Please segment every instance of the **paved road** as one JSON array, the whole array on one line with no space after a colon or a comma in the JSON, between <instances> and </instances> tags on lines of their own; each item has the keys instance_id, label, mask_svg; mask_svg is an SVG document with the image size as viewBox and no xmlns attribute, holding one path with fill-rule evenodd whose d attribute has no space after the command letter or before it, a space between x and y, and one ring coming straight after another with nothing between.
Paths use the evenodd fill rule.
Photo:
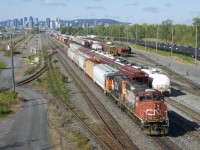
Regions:
<instances>
[{"instance_id":1,"label":"paved road","mask_svg":"<svg viewBox=\"0 0 200 150\"><path fill-rule=\"evenodd\" d=\"M4 121L0 122L0 149L13 150L13 149L18 150L36 150L49 149L51 146L51 144L48 133L48 126L46 118L47 108L47 101L39 94L26 88L17 88L17 91L22 95L25 100L24 106L23 107L21 111L12 117Z\"/></svg>"},{"instance_id":2,"label":"paved road","mask_svg":"<svg viewBox=\"0 0 200 150\"><path fill-rule=\"evenodd\" d=\"M148 51L138 50L133 48L133 52L134 51L138 53L142 54L151 59L164 66L166 66L170 69L181 75L186 77L187 78L200 85L200 62L197 66L195 65L184 64L182 63L176 62L168 58L154 54L147 52Z\"/></svg>"},{"instance_id":3,"label":"paved road","mask_svg":"<svg viewBox=\"0 0 200 150\"><path fill-rule=\"evenodd\" d=\"M12 76L11 61L11 57L4 57L2 52L0 52L0 60L6 63L6 69L4 69L0 75L0 88L12 86ZM21 69L22 65L22 61L20 60L22 60L20 55L15 55L14 58L14 62L15 70L14 68L15 73Z\"/></svg>"},{"instance_id":4,"label":"paved road","mask_svg":"<svg viewBox=\"0 0 200 150\"><path fill-rule=\"evenodd\" d=\"M26 87L19 87L15 90L20 93L25 100L25 102L22 109L16 114L3 121L0 121L0 149L11 150L38 150L51 149L52 147L50 137L48 133L48 126L46 118L47 112L47 100L44 98L39 94L31 90L30 90ZM6 87L10 85L12 85L11 74L11 69L4 69L0 75L0 88L2 87ZM15 73L19 70L22 63L22 59L20 55L15 55L14 59L14 63L16 68ZM7 64L7 68L10 68L11 64L10 58L3 57L1 52L0 54L0 58L2 62L3 61Z\"/></svg>"}]
</instances>

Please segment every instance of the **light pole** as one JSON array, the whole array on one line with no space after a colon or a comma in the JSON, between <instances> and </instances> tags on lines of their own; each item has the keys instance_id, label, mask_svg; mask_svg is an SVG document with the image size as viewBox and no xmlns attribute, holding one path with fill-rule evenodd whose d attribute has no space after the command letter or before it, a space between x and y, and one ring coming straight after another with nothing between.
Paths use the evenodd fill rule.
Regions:
<instances>
[{"instance_id":1,"label":"light pole","mask_svg":"<svg viewBox=\"0 0 200 150\"><path fill-rule=\"evenodd\" d=\"M10 46L11 54L11 58L12 72L12 78L13 88L14 93L15 91L15 85L14 72L14 62L13 53L12 40L12 31L10 34Z\"/></svg>"},{"instance_id":2,"label":"light pole","mask_svg":"<svg viewBox=\"0 0 200 150\"><path fill-rule=\"evenodd\" d=\"M111 37L110 40L112 40L112 27L110 30Z\"/></svg>"},{"instance_id":3,"label":"light pole","mask_svg":"<svg viewBox=\"0 0 200 150\"><path fill-rule=\"evenodd\" d=\"M147 30L145 28L145 52L146 50L146 38Z\"/></svg>"},{"instance_id":4,"label":"light pole","mask_svg":"<svg viewBox=\"0 0 200 150\"><path fill-rule=\"evenodd\" d=\"M119 29L119 42L120 40L120 27Z\"/></svg>"},{"instance_id":5,"label":"light pole","mask_svg":"<svg viewBox=\"0 0 200 150\"><path fill-rule=\"evenodd\" d=\"M156 51L157 53L158 41L158 27L157 25L157 29L156 40Z\"/></svg>"},{"instance_id":6,"label":"light pole","mask_svg":"<svg viewBox=\"0 0 200 150\"><path fill-rule=\"evenodd\" d=\"M197 36L198 36L197 32L198 30L197 29L198 25L196 25L196 42L195 55L195 64L197 67L197 52L198 44L197 46L198 42L197 44L198 41Z\"/></svg>"},{"instance_id":7,"label":"light pole","mask_svg":"<svg viewBox=\"0 0 200 150\"><path fill-rule=\"evenodd\" d=\"M137 24L136 26L135 36L136 42L135 40L135 45L136 47L137 35Z\"/></svg>"},{"instance_id":8,"label":"light pole","mask_svg":"<svg viewBox=\"0 0 200 150\"><path fill-rule=\"evenodd\" d=\"M173 37L174 39L173 35L174 29L173 28L173 24L172 26L172 39L171 52L171 56L172 58L173 46Z\"/></svg>"},{"instance_id":9,"label":"light pole","mask_svg":"<svg viewBox=\"0 0 200 150\"><path fill-rule=\"evenodd\" d=\"M129 29L127 24L127 44L128 42L128 31Z\"/></svg>"}]
</instances>

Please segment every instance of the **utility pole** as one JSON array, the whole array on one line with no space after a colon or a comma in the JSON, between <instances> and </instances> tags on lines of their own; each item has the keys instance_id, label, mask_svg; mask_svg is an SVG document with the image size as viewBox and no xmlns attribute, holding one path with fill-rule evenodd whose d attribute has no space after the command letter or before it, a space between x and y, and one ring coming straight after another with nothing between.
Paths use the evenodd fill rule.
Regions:
<instances>
[{"instance_id":1,"label":"utility pole","mask_svg":"<svg viewBox=\"0 0 200 150\"><path fill-rule=\"evenodd\" d=\"M147 48L146 47L146 40L147 36L146 33L147 35L147 30L145 28L145 52Z\"/></svg>"},{"instance_id":2,"label":"utility pole","mask_svg":"<svg viewBox=\"0 0 200 150\"><path fill-rule=\"evenodd\" d=\"M136 33L135 31L136 40L137 42L137 24L136 26ZM136 43L135 41L135 45L136 47Z\"/></svg>"},{"instance_id":3,"label":"utility pole","mask_svg":"<svg viewBox=\"0 0 200 150\"><path fill-rule=\"evenodd\" d=\"M12 31L10 34L10 46L11 54L11 58L12 72L12 78L13 88L14 93L15 91L15 85L14 72L14 62L13 53L12 40Z\"/></svg>"},{"instance_id":4,"label":"utility pole","mask_svg":"<svg viewBox=\"0 0 200 150\"><path fill-rule=\"evenodd\" d=\"M120 27L119 29L119 42L120 40Z\"/></svg>"},{"instance_id":5,"label":"utility pole","mask_svg":"<svg viewBox=\"0 0 200 150\"><path fill-rule=\"evenodd\" d=\"M195 64L197 67L197 52L198 44L197 41L198 43L197 35L198 37L197 30L198 25L196 25L196 42L195 55Z\"/></svg>"},{"instance_id":6,"label":"utility pole","mask_svg":"<svg viewBox=\"0 0 200 150\"><path fill-rule=\"evenodd\" d=\"M156 40L156 51L157 53L158 41L158 27L157 25L157 29Z\"/></svg>"},{"instance_id":7,"label":"utility pole","mask_svg":"<svg viewBox=\"0 0 200 150\"><path fill-rule=\"evenodd\" d=\"M172 58L173 46L173 37L174 39L173 35L173 31L174 33L173 29L174 31L173 26L172 24L172 39L171 52L171 56Z\"/></svg>"},{"instance_id":8,"label":"utility pole","mask_svg":"<svg viewBox=\"0 0 200 150\"><path fill-rule=\"evenodd\" d=\"M127 44L128 42L128 29L129 29L127 24Z\"/></svg>"}]
</instances>

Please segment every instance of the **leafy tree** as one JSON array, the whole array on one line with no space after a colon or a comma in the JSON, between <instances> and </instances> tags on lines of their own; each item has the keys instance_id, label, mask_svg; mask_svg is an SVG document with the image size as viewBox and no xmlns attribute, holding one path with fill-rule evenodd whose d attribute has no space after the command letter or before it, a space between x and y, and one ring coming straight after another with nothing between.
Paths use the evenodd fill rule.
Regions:
<instances>
[{"instance_id":1,"label":"leafy tree","mask_svg":"<svg viewBox=\"0 0 200 150\"><path fill-rule=\"evenodd\" d=\"M164 21L163 21L160 27L160 36L163 40L167 41L171 41L172 39L172 25L173 21L168 19Z\"/></svg>"},{"instance_id":2,"label":"leafy tree","mask_svg":"<svg viewBox=\"0 0 200 150\"><path fill-rule=\"evenodd\" d=\"M195 31L196 32L197 29L197 40L198 42L197 47L200 47L200 31L199 33L200 29L200 18L199 17L195 17L194 19L193 17L193 25L195 29ZM195 37L196 37L196 33L195 33Z\"/></svg>"},{"instance_id":3,"label":"leafy tree","mask_svg":"<svg viewBox=\"0 0 200 150\"><path fill-rule=\"evenodd\" d=\"M195 26L199 25L197 26L200 26L200 18L199 17L195 17L194 19L193 17L193 25Z\"/></svg>"}]
</instances>

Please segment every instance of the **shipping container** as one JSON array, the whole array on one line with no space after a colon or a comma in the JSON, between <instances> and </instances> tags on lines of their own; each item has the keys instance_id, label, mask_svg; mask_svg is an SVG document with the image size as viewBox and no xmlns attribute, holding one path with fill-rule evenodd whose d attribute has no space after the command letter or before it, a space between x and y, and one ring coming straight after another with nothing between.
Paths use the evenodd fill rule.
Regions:
<instances>
[{"instance_id":1,"label":"shipping container","mask_svg":"<svg viewBox=\"0 0 200 150\"><path fill-rule=\"evenodd\" d=\"M75 61L76 55L77 55L76 51L78 51L76 49L72 49L71 52L71 59L74 63Z\"/></svg>"},{"instance_id":2,"label":"shipping container","mask_svg":"<svg viewBox=\"0 0 200 150\"><path fill-rule=\"evenodd\" d=\"M72 61L72 51L74 51L74 49L72 48L68 48L68 56Z\"/></svg>"},{"instance_id":3,"label":"shipping container","mask_svg":"<svg viewBox=\"0 0 200 150\"><path fill-rule=\"evenodd\" d=\"M85 65L86 59L91 58L91 57L83 53L79 55L79 67L83 70L85 71Z\"/></svg>"},{"instance_id":4,"label":"shipping container","mask_svg":"<svg viewBox=\"0 0 200 150\"><path fill-rule=\"evenodd\" d=\"M85 73L91 78L92 78L93 81L93 77L94 67L95 65L99 63L97 62L96 62L94 58L88 58L90 59L86 59L85 66Z\"/></svg>"},{"instance_id":5,"label":"shipping container","mask_svg":"<svg viewBox=\"0 0 200 150\"><path fill-rule=\"evenodd\" d=\"M81 52L77 50L78 51L75 51L74 55L75 53L74 57L74 61L76 65L77 64L79 67L79 56Z\"/></svg>"},{"instance_id":6,"label":"shipping container","mask_svg":"<svg viewBox=\"0 0 200 150\"><path fill-rule=\"evenodd\" d=\"M94 66L94 71L93 78L94 82L98 84L103 90L105 90L106 78L107 75L113 73L117 72L117 70L111 67L106 64L98 64Z\"/></svg>"}]
</instances>

